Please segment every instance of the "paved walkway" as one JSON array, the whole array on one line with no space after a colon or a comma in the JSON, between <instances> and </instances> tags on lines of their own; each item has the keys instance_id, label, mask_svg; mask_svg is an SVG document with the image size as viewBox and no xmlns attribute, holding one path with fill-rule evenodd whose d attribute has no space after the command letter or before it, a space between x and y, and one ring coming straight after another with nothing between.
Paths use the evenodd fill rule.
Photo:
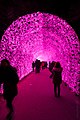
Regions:
<instances>
[{"instance_id":1,"label":"paved walkway","mask_svg":"<svg viewBox=\"0 0 80 120\"><path fill-rule=\"evenodd\" d=\"M52 79L49 78L50 74L49 70L48 69L44 69L39 73L32 72L30 75L25 78L20 82L19 81L18 88L19 92L17 96L15 98L13 102L14 108L14 112L12 120L80 120L80 97L75 96L65 85L64 87L64 83L62 83L61 88L61 97L59 98L55 98L53 91L53 88ZM5 99L4 101L2 97L0 97L0 120L7 120L5 119L8 112L8 108L7 110L6 105Z\"/></svg>"}]
</instances>

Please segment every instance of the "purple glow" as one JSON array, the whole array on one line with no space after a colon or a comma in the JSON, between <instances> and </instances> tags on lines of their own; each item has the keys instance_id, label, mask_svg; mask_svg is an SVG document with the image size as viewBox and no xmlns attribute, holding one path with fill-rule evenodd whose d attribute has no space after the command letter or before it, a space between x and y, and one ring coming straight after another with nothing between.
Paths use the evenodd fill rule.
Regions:
<instances>
[{"instance_id":1,"label":"purple glow","mask_svg":"<svg viewBox=\"0 0 80 120\"><path fill-rule=\"evenodd\" d=\"M79 78L79 66L80 68L79 61L79 41L77 36L75 32L71 26L64 20L63 20L57 16L51 14L36 12L38 13L28 14L26 15L18 18L17 20L13 22L5 32L2 38L0 45L0 54L1 52L0 60L4 58L7 58L11 63L11 64L17 68L20 79L32 71L32 67L31 65L33 60L34 60L37 58L41 60L52 61L52 60L56 61L60 61L61 64L63 68L63 79L72 89L74 91L77 93L79 93L80 92L78 84Z\"/></svg>"}]
</instances>

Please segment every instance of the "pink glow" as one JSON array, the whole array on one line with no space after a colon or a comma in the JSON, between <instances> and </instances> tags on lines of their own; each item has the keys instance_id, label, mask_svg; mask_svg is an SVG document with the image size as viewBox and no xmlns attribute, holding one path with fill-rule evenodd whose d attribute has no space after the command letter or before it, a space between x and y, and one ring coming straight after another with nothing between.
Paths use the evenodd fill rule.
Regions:
<instances>
[{"instance_id":1,"label":"pink glow","mask_svg":"<svg viewBox=\"0 0 80 120\"><path fill-rule=\"evenodd\" d=\"M74 91L78 93L79 93L79 89L80 89L78 85L79 77L79 67L80 67L78 63L79 63L79 41L77 36L75 32L71 26L64 20L63 20L57 16L51 14L38 12L36 13L28 14L24 16L20 17L15 21L11 24L5 32L2 38L0 45L0 54L1 52L0 60L4 58L7 58L11 63L11 64L17 68L20 79L22 78L30 72L32 71L32 67L31 65L33 60L34 60L37 58L41 60L52 61L52 60L56 61L60 61L61 64L63 68L63 79L72 89Z\"/></svg>"}]
</instances>

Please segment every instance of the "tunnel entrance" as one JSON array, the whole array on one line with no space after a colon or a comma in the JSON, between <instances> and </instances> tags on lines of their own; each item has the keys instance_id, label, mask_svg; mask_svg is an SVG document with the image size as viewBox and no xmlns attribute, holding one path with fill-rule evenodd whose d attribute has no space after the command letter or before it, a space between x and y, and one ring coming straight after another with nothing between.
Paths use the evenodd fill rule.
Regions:
<instances>
[{"instance_id":1,"label":"tunnel entrance","mask_svg":"<svg viewBox=\"0 0 80 120\"><path fill-rule=\"evenodd\" d=\"M58 61L60 62L62 67L63 67L63 73L62 78L63 76L63 81L67 83L72 89L74 91L78 93L79 93L80 89L78 85L79 79L79 41L77 36L75 32L71 26L64 20L55 15L50 14L48 13L44 13L38 12L36 13L28 14L24 16L20 17L9 26L2 37L2 39L0 45L0 54L1 52L0 60L4 58L7 58L11 63L14 66L18 69L18 72L20 79L32 71L32 69L31 65L33 61L38 58L38 59L49 62L50 61Z\"/></svg>"}]
</instances>

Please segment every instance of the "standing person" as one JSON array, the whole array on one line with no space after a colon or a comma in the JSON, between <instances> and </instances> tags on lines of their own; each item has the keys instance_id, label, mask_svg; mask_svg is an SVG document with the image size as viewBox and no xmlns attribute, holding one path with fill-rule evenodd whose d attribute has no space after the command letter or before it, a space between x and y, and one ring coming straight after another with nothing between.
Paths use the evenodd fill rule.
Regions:
<instances>
[{"instance_id":1,"label":"standing person","mask_svg":"<svg viewBox=\"0 0 80 120\"><path fill-rule=\"evenodd\" d=\"M12 67L7 59L3 59L1 62L0 71L0 79L2 80L4 92L3 91L3 96L6 101L7 105L7 106L9 109L9 113L12 113L13 111L13 109L12 102L14 98L18 93L17 86L18 80L19 82L19 77L18 77L16 69Z\"/></svg>"},{"instance_id":2,"label":"standing person","mask_svg":"<svg viewBox=\"0 0 80 120\"><path fill-rule=\"evenodd\" d=\"M57 96L60 97L60 85L62 82L62 72L63 68L61 66L59 62L56 62L54 68L53 66L52 74L53 72L53 77L54 89L54 93L57 98Z\"/></svg>"},{"instance_id":3,"label":"standing person","mask_svg":"<svg viewBox=\"0 0 80 120\"><path fill-rule=\"evenodd\" d=\"M36 59L35 64L36 69L36 73L40 73L40 68L41 64L40 60Z\"/></svg>"},{"instance_id":4,"label":"standing person","mask_svg":"<svg viewBox=\"0 0 80 120\"><path fill-rule=\"evenodd\" d=\"M32 63L32 68L34 72L35 63L34 60Z\"/></svg>"}]
</instances>

